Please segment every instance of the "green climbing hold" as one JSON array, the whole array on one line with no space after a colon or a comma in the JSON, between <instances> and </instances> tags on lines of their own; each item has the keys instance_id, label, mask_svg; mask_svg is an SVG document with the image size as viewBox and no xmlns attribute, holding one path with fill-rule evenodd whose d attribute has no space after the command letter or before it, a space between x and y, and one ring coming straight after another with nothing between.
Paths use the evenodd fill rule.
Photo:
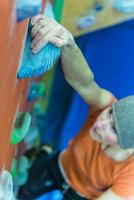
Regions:
<instances>
[{"instance_id":1,"label":"green climbing hold","mask_svg":"<svg viewBox=\"0 0 134 200\"><path fill-rule=\"evenodd\" d=\"M31 121L31 114L27 112L18 112L16 118L15 125L11 135L11 139L10 140L11 144L16 144L22 141L26 135L30 127Z\"/></svg>"}]
</instances>

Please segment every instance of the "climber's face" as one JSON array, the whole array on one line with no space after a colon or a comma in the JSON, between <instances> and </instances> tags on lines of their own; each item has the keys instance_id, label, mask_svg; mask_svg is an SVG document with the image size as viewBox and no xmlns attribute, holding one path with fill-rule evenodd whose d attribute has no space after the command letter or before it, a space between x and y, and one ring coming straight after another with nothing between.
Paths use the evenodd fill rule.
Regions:
<instances>
[{"instance_id":1,"label":"climber's face","mask_svg":"<svg viewBox=\"0 0 134 200\"><path fill-rule=\"evenodd\" d=\"M96 121L90 129L90 134L93 139L104 144L112 146L110 145L116 145L118 140L117 135L115 129L115 127L112 113L112 109L113 108L109 107L107 108L103 111L102 112L98 117Z\"/></svg>"}]
</instances>

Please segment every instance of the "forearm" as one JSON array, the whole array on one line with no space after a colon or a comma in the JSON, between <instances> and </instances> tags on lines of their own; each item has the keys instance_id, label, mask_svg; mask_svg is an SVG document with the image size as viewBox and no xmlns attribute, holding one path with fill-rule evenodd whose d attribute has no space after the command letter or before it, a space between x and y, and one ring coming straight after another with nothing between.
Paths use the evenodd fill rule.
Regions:
<instances>
[{"instance_id":1,"label":"forearm","mask_svg":"<svg viewBox=\"0 0 134 200\"><path fill-rule=\"evenodd\" d=\"M93 73L90 68L85 59L82 53L78 47L75 42L71 41L73 42L69 45L63 47L62 50L62 57L61 55L62 61L62 66L65 78L68 83L80 94L87 103L96 107L97 108L102 108L106 106L110 101L111 100L111 96L109 92L105 90L98 86L99 85L95 82Z\"/></svg>"},{"instance_id":2,"label":"forearm","mask_svg":"<svg viewBox=\"0 0 134 200\"><path fill-rule=\"evenodd\" d=\"M89 87L90 83L91 83L94 81L94 77L93 73L89 67L81 51L78 46L77 46L75 42L71 41L73 42L69 45L65 45L67 46L62 47L62 53L61 57L62 63L62 67L66 81L77 91L79 92L80 89L84 88Z\"/></svg>"},{"instance_id":3,"label":"forearm","mask_svg":"<svg viewBox=\"0 0 134 200\"><path fill-rule=\"evenodd\" d=\"M49 19L44 16L40 15L38 15L33 18L32 19L32 23L33 27L31 32L33 39L31 46L32 50L33 53L37 53L42 47L48 43L48 42L53 44L62 49L61 58L62 62L62 66L65 78L70 85L76 90L87 103L95 107L96 108L102 108L106 106L109 102L111 97L107 91L99 87L97 83L95 82L93 73L92 72L85 59L82 53L76 44L74 40L72 35L66 28L59 24L54 20Z\"/></svg>"}]
</instances>

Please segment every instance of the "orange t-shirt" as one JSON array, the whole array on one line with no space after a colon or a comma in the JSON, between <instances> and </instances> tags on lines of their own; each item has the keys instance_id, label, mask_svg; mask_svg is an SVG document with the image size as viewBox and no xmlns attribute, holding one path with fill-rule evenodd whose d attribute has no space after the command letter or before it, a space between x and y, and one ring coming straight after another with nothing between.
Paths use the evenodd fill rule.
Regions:
<instances>
[{"instance_id":1,"label":"orange t-shirt","mask_svg":"<svg viewBox=\"0 0 134 200\"><path fill-rule=\"evenodd\" d=\"M101 144L99 142L95 141L90 137L89 130L92 125L96 120L97 116L102 112L102 110L94 112L92 110L84 126L78 135L69 143L69 147L62 153L61 157L61 161L66 175L72 188L76 191L82 194L89 199L93 199L99 197L103 192L109 188L114 192L119 195L126 198L133 197L134 200L134 156L131 156L128 160L119 162L115 161L111 158L107 157L101 148ZM116 101L113 97L111 104Z\"/></svg>"}]
</instances>

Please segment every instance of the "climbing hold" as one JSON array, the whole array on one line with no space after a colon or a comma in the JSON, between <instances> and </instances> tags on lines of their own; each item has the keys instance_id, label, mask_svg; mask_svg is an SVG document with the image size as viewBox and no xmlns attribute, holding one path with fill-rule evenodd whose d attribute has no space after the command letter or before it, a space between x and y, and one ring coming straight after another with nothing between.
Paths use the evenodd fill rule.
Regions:
<instances>
[{"instance_id":1,"label":"climbing hold","mask_svg":"<svg viewBox=\"0 0 134 200\"><path fill-rule=\"evenodd\" d=\"M28 170L30 167L31 166L29 162L27 157L23 156L22 156L18 159L13 159L11 166L11 174L14 180L15 186L17 187L22 185L26 183L28 176Z\"/></svg>"},{"instance_id":2,"label":"climbing hold","mask_svg":"<svg viewBox=\"0 0 134 200\"><path fill-rule=\"evenodd\" d=\"M18 112L16 117L15 126L11 135L11 144L16 144L22 141L26 135L30 127L31 121L31 117L30 113L26 112Z\"/></svg>"},{"instance_id":3,"label":"climbing hold","mask_svg":"<svg viewBox=\"0 0 134 200\"><path fill-rule=\"evenodd\" d=\"M32 81L30 85L29 91L28 95L27 100L30 102L36 99L36 98L44 96L45 92L45 83L41 81L39 82Z\"/></svg>"},{"instance_id":4,"label":"climbing hold","mask_svg":"<svg viewBox=\"0 0 134 200\"><path fill-rule=\"evenodd\" d=\"M13 191L13 182L11 174L7 171L5 170L3 170L0 174L0 199L3 200L1 199L6 200L15 200L15 197Z\"/></svg>"},{"instance_id":5,"label":"climbing hold","mask_svg":"<svg viewBox=\"0 0 134 200\"><path fill-rule=\"evenodd\" d=\"M31 48L31 39L32 41L31 32L32 25L29 23L27 35L25 48L24 49L24 53L23 53L21 65L19 70L17 76L19 79L28 78L38 77L38 76L42 75L49 70L49 69L53 67L56 62L59 58L60 57L61 49L57 47L50 43L49 43L42 48L37 54L33 54ZM46 16L51 16L52 18L53 14L52 5L50 5L49 1L47 1L45 13L46 13Z\"/></svg>"},{"instance_id":6,"label":"climbing hold","mask_svg":"<svg viewBox=\"0 0 134 200\"><path fill-rule=\"evenodd\" d=\"M112 6L119 11L125 13L133 13L134 11L134 0L115 0L117 1L113 1Z\"/></svg>"},{"instance_id":7,"label":"climbing hold","mask_svg":"<svg viewBox=\"0 0 134 200\"><path fill-rule=\"evenodd\" d=\"M38 14L39 12L40 14L42 4L42 0L33 0L35 1L31 0L18 0L16 1L17 13L17 21L19 22L27 18L30 18Z\"/></svg>"},{"instance_id":8,"label":"climbing hold","mask_svg":"<svg viewBox=\"0 0 134 200\"><path fill-rule=\"evenodd\" d=\"M90 26L94 25L96 20L96 16L94 12L92 14L92 11L89 15L82 17L79 19L77 25L79 29L84 30L88 29Z\"/></svg>"},{"instance_id":9,"label":"climbing hold","mask_svg":"<svg viewBox=\"0 0 134 200\"><path fill-rule=\"evenodd\" d=\"M94 8L96 12L100 12L103 11L104 7L104 3L103 5L102 3L98 1L94 3Z\"/></svg>"}]
</instances>

